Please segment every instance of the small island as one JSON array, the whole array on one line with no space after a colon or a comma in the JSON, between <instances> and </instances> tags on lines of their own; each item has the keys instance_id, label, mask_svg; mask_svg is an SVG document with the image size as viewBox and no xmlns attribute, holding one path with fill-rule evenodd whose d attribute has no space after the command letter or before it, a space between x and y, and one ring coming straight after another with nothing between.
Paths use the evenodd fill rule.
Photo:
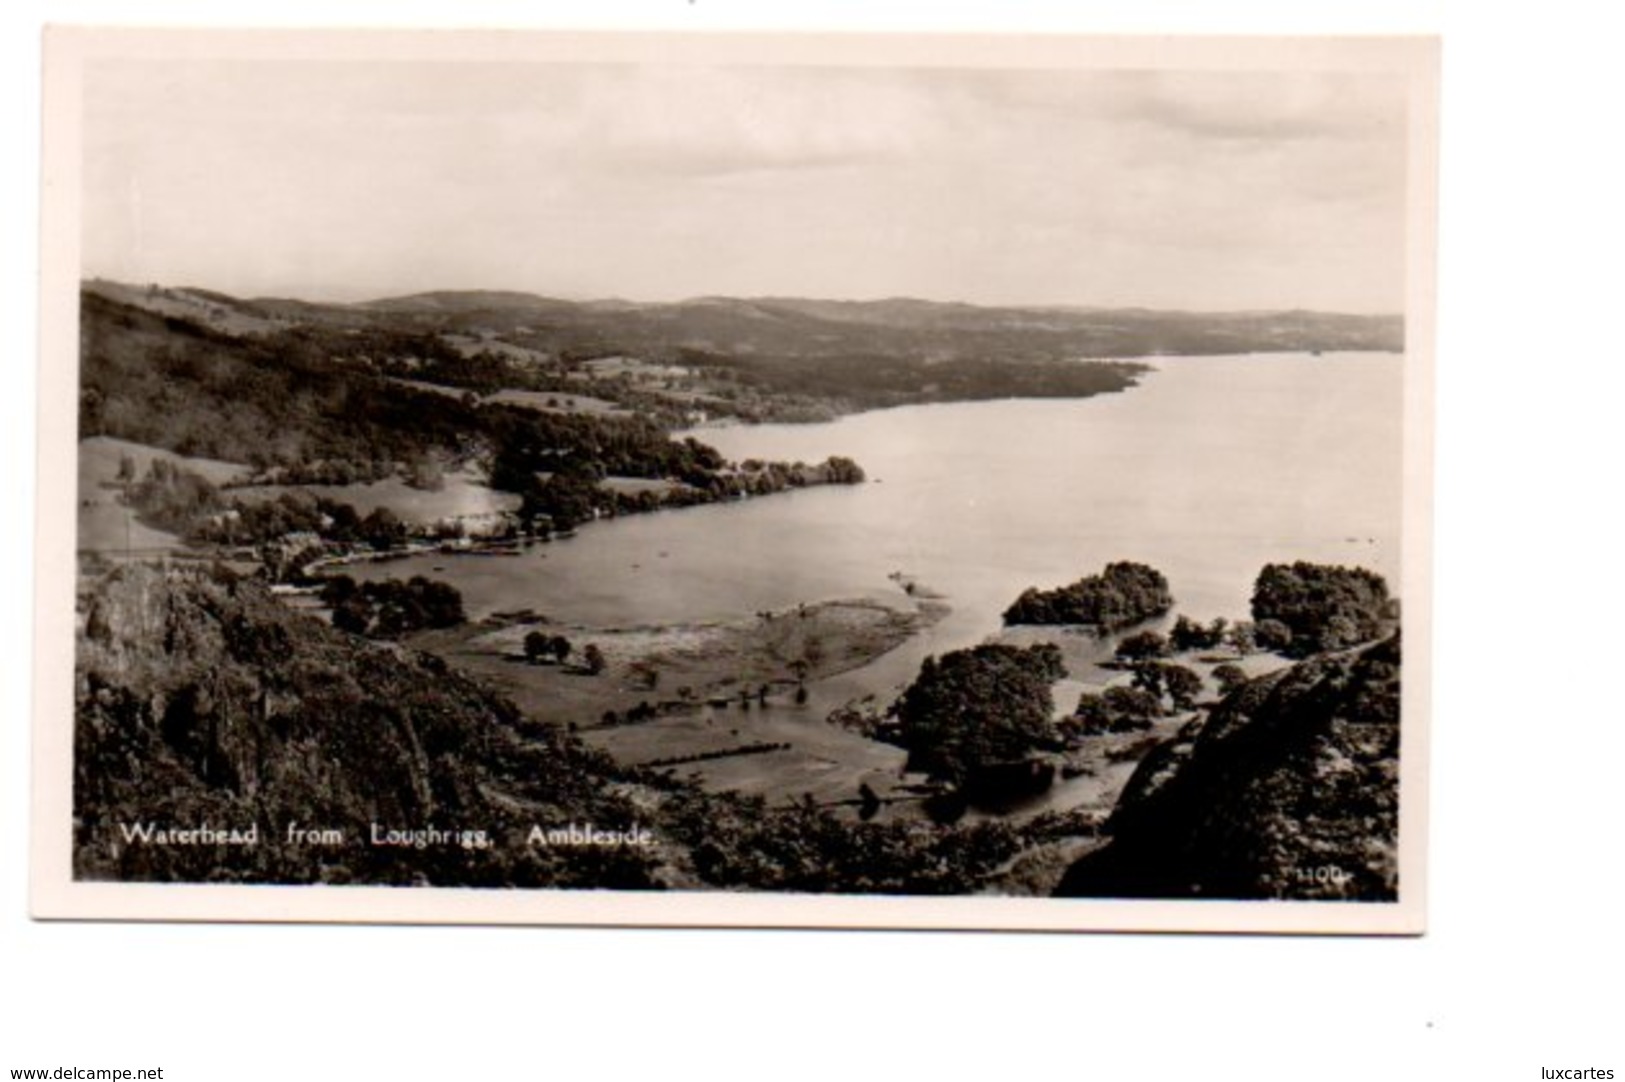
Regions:
<instances>
[{"instance_id":1,"label":"small island","mask_svg":"<svg viewBox=\"0 0 1625 1082\"><path fill-rule=\"evenodd\" d=\"M1167 581L1161 572L1144 564L1122 561L1108 564L1100 574L1088 576L1069 585L1048 591L1031 588L1023 592L1004 614L1004 622L1009 625L1054 625L1061 624L1092 625L1104 631L1113 631L1166 614L1174 604Z\"/></svg>"}]
</instances>

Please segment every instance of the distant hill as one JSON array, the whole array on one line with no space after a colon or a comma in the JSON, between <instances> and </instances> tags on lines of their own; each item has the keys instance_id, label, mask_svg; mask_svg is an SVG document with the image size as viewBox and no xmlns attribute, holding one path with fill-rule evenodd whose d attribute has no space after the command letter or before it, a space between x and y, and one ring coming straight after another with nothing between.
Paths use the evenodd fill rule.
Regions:
<instances>
[{"instance_id":1,"label":"distant hill","mask_svg":"<svg viewBox=\"0 0 1625 1082\"><path fill-rule=\"evenodd\" d=\"M544 317L559 329L622 341L630 348L688 347L749 353L807 355L871 348L920 356L965 356L1018 352L1025 357L1100 356L1132 357L1163 354L1208 354L1271 351L1403 350L1404 330L1402 317L1309 312L1300 310L1228 313L1046 307L992 307L906 298L854 301L777 297L701 297L674 303L573 302L509 292L430 293L371 302L359 307L374 311L442 317L462 324L476 316L490 321L492 330L511 329L516 321Z\"/></svg>"},{"instance_id":2,"label":"distant hill","mask_svg":"<svg viewBox=\"0 0 1625 1082\"><path fill-rule=\"evenodd\" d=\"M93 281L85 289L158 314L199 319L229 333L260 333L291 321L352 328L384 324L450 333L520 335L518 344L542 350L587 346L670 358L684 348L746 356L815 357L871 352L919 360L966 359L1042 359L1362 350L1398 351L1404 348L1404 324L1401 316L1327 313L1294 310L1223 313L1048 306L998 307L900 297L866 301L773 297L700 297L672 303L641 303L627 300L577 301L497 290L435 291L350 304L322 303L283 298L235 299L221 294Z\"/></svg>"},{"instance_id":3,"label":"distant hill","mask_svg":"<svg viewBox=\"0 0 1625 1082\"><path fill-rule=\"evenodd\" d=\"M196 288L131 285L93 278L83 284L84 294L136 308L159 316L186 320L222 333L238 336L266 334L275 331L281 325L276 313L253 302L245 301L214 291Z\"/></svg>"},{"instance_id":4,"label":"distant hill","mask_svg":"<svg viewBox=\"0 0 1625 1082\"><path fill-rule=\"evenodd\" d=\"M574 310L578 305L565 301L514 291L436 291L359 303L350 307L372 311L458 314L463 313L529 311L554 313Z\"/></svg>"}]
</instances>

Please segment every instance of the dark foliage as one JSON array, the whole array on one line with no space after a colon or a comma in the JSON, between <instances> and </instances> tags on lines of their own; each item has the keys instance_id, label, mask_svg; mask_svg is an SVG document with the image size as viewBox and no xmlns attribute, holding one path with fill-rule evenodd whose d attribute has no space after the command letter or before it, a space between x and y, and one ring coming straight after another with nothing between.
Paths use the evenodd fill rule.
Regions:
<instances>
[{"instance_id":1,"label":"dark foliage","mask_svg":"<svg viewBox=\"0 0 1625 1082\"><path fill-rule=\"evenodd\" d=\"M1134 732L1149 729L1162 712L1159 696L1140 688L1113 686L1100 693L1086 692L1082 694L1073 715L1062 726L1069 737L1087 736L1102 733Z\"/></svg>"},{"instance_id":2,"label":"dark foliage","mask_svg":"<svg viewBox=\"0 0 1625 1082\"><path fill-rule=\"evenodd\" d=\"M1169 640L1158 632L1147 630L1127 636L1118 644L1115 653L1117 659L1123 661L1140 661L1162 657L1168 653L1170 646Z\"/></svg>"},{"instance_id":3,"label":"dark foliage","mask_svg":"<svg viewBox=\"0 0 1625 1082\"><path fill-rule=\"evenodd\" d=\"M322 600L332 608L334 625L348 631L382 639L394 639L415 631L457 626L466 620L461 593L449 585L416 575L404 582L393 580L357 583L348 576L340 575L326 580L321 592Z\"/></svg>"},{"instance_id":4,"label":"dark foliage","mask_svg":"<svg viewBox=\"0 0 1625 1082\"><path fill-rule=\"evenodd\" d=\"M551 729L528 722L510 705L431 658L362 644L280 604L252 580L137 566L115 570L88 601L78 652L75 743L75 874L82 878L133 881L430 884L478 886L656 887L656 860L647 850L527 846L525 836L534 821L591 823L606 829L627 829L642 814L607 784L618 777L611 761ZM122 838L123 824L195 825L205 822L217 827L258 825L262 844L250 847L131 845ZM387 849L367 844L371 825L484 832L485 841ZM284 844L288 823L343 829L345 844L331 847Z\"/></svg>"},{"instance_id":5,"label":"dark foliage","mask_svg":"<svg viewBox=\"0 0 1625 1082\"><path fill-rule=\"evenodd\" d=\"M1242 684L1246 682L1248 678L1245 672L1240 666L1230 663L1217 665L1212 672L1212 676L1217 684L1221 697L1229 694Z\"/></svg>"},{"instance_id":6,"label":"dark foliage","mask_svg":"<svg viewBox=\"0 0 1625 1082\"><path fill-rule=\"evenodd\" d=\"M1277 673L1241 684L1205 717L1192 721L1146 756L1125 788L1107 825L1111 843L1081 859L1067 873L1057 893L1103 897L1392 900L1397 893L1398 771L1400 708L1400 644L1397 634L1374 645L1316 656Z\"/></svg>"},{"instance_id":7,"label":"dark foliage","mask_svg":"<svg viewBox=\"0 0 1625 1082\"><path fill-rule=\"evenodd\" d=\"M975 771L1024 759L1038 750L1054 746L1057 735L1051 722L1052 702L1051 685L1065 674L1058 648L1046 643L1024 648L991 643L926 659L916 679L893 706L900 743L909 750L909 767L956 784L964 783Z\"/></svg>"},{"instance_id":8,"label":"dark foliage","mask_svg":"<svg viewBox=\"0 0 1625 1082\"><path fill-rule=\"evenodd\" d=\"M1384 632L1390 601L1386 582L1380 575L1362 568L1300 563L1266 565L1256 579L1251 606L1260 644L1268 644L1297 656L1343 648L1376 638ZM1283 644L1277 629L1264 627L1266 620L1284 626L1291 635Z\"/></svg>"},{"instance_id":9,"label":"dark foliage","mask_svg":"<svg viewBox=\"0 0 1625 1082\"><path fill-rule=\"evenodd\" d=\"M1166 579L1160 572L1143 564L1124 561L1109 564L1101 574L1089 576L1067 586L1047 591L1030 588L1003 614L1006 624L1087 624L1110 630L1119 629L1167 613L1173 602Z\"/></svg>"},{"instance_id":10,"label":"dark foliage","mask_svg":"<svg viewBox=\"0 0 1625 1082\"><path fill-rule=\"evenodd\" d=\"M1168 634L1169 645L1174 652L1182 652L1217 648L1227 640L1230 624L1223 618L1216 618L1211 624L1204 626L1181 614L1176 619Z\"/></svg>"},{"instance_id":11,"label":"dark foliage","mask_svg":"<svg viewBox=\"0 0 1625 1082\"><path fill-rule=\"evenodd\" d=\"M977 891L1020 850L1022 836L1002 823L948 829L921 823L860 823L809 803L771 808L758 798L708 793L642 769L624 770L566 733L528 721L509 703L432 658L357 642L279 604L258 583L198 571L134 566L115 570L85 597L76 686L74 871L81 879L121 881L368 884L652 890L667 886L890 894L961 894ZM259 828L262 844L250 847L131 845L122 839L123 824L198 825ZM543 846L526 842L537 823L591 825L614 832L647 827L658 841L654 847ZM367 844L372 824L484 834L460 843L385 848ZM286 844L288 824L342 829L345 843L332 847ZM361 589L339 583L332 596L361 597Z\"/></svg>"},{"instance_id":12,"label":"dark foliage","mask_svg":"<svg viewBox=\"0 0 1625 1082\"><path fill-rule=\"evenodd\" d=\"M835 816L808 802L786 808L770 808L758 797L720 796L689 790L676 793L669 807L671 833L689 846L694 872L706 882L721 886L783 892L819 892L934 895L971 893L982 887L988 876L1018 852L1022 838L1008 826L997 822L953 829L918 823L856 822Z\"/></svg>"}]
</instances>

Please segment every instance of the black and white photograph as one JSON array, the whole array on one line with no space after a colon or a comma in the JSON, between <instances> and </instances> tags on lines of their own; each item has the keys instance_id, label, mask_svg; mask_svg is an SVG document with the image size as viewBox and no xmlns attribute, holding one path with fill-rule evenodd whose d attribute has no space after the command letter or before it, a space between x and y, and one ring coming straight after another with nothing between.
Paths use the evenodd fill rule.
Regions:
<instances>
[{"instance_id":1,"label":"black and white photograph","mask_svg":"<svg viewBox=\"0 0 1625 1082\"><path fill-rule=\"evenodd\" d=\"M41 468L73 480L42 496L35 791L35 913L61 917L1420 933L1426 861L1436 42L1423 38L961 38L57 30L46 39L46 314Z\"/></svg>"}]
</instances>

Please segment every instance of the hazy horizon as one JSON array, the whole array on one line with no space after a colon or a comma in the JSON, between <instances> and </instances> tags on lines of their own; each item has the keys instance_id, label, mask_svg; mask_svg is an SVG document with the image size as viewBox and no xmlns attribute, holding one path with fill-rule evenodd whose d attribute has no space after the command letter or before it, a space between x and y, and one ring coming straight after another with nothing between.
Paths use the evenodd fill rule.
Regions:
<instances>
[{"instance_id":1,"label":"hazy horizon","mask_svg":"<svg viewBox=\"0 0 1625 1082\"><path fill-rule=\"evenodd\" d=\"M129 288L144 288L153 284L164 290L217 293L245 303L288 302L357 307L437 295L499 294L581 305L625 305L637 307L677 306L711 301L756 303L795 302L838 304L922 303L931 305L1014 310L1086 312L1123 312L1138 311L1192 315L1237 316L1299 312L1322 316L1345 316L1365 318L1405 318L1403 309L1363 312L1295 307L1216 309L1135 305L1057 304L1011 302L998 304L903 294L864 297L773 294L745 295L704 294L661 300L622 296L571 296L558 292L542 293L502 286L451 286L391 294L357 291L354 299L283 293L275 294L241 295L196 282L152 282L117 279L89 274L81 279L82 286L102 282Z\"/></svg>"},{"instance_id":2,"label":"hazy horizon","mask_svg":"<svg viewBox=\"0 0 1625 1082\"><path fill-rule=\"evenodd\" d=\"M88 63L84 88L83 277L216 290L236 296L356 303L429 292L493 291L650 304L718 297L873 301L904 298L995 307L1139 308L1218 313L1295 310L1372 316L1404 313L1406 82L1398 75L1315 72L1173 72L594 64L169 59Z\"/></svg>"}]
</instances>

